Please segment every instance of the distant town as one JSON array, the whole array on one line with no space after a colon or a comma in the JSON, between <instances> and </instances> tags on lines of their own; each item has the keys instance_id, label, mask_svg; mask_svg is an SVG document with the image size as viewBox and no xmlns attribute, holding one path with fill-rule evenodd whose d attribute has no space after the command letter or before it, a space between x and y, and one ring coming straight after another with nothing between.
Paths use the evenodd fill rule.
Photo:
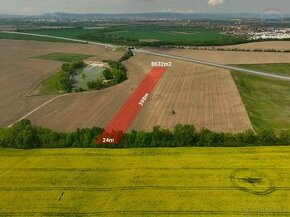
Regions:
<instances>
[{"instance_id":1,"label":"distant town","mask_svg":"<svg viewBox=\"0 0 290 217\"><path fill-rule=\"evenodd\" d=\"M0 15L0 19L3 23L8 22L10 25L0 25L0 30L8 30L10 31L31 28L36 28L33 24L37 24L37 28L40 27L47 29L73 28L82 26L83 29L98 29L118 25L145 25L154 22L154 25L163 25L189 27L198 27L210 29L220 30L222 34L239 37L249 40L257 41L258 40L286 40L290 39L290 15L285 15L282 19L280 14L267 14L266 18L258 14L203 14L169 13L118 14L80 14L58 13L51 13L49 14L31 16L11 15Z\"/></svg>"}]
</instances>

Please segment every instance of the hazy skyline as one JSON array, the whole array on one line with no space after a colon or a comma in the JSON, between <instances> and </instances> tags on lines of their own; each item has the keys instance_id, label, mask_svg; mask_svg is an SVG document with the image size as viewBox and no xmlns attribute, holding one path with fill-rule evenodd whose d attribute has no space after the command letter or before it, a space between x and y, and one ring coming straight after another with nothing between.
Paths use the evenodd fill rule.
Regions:
<instances>
[{"instance_id":1,"label":"hazy skyline","mask_svg":"<svg viewBox=\"0 0 290 217\"><path fill-rule=\"evenodd\" d=\"M179 12L192 13L196 12L209 13L213 12L222 13L235 13L239 12L262 13L267 8L271 7L279 9L284 13L290 13L290 7L289 0L8 0L0 0L1 5L0 10L0 14L20 14L31 15L56 12L81 13L131 13L138 12L136 13L145 12Z\"/></svg>"}]
</instances>

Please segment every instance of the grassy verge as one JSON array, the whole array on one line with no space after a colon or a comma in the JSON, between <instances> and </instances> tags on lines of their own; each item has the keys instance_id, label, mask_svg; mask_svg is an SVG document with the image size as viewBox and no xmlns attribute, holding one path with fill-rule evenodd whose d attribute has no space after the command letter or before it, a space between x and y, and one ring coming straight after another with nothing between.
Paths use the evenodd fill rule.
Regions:
<instances>
[{"instance_id":1,"label":"grassy verge","mask_svg":"<svg viewBox=\"0 0 290 217\"><path fill-rule=\"evenodd\" d=\"M260 131L264 129L272 129L278 132L284 130L290 130L290 84L286 81L282 81L266 78L249 75L244 74L236 72L232 72L235 81L250 117L253 125L256 130ZM268 64L264 65L244 65L241 67L275 73L278 74L289 75L289 64Z\"/></svg>"},{"instance_id":2,"label":"grassy verge","mask_svg":"<svg viewBox=\"0 0 290 217\"><path fill-rule=\"evenodd\" d=\"M93 57L93 55L80 54L64 53L54 52L56 53L51 53L35 57L33 58L39 59L54 60L64 62L69 62L82 61L91 57Z\"/></svg>"},{"instance_id":3,"label":"grassy verge","mask_svg":"<svg viewBox=\"0 0 290 217\"><path fill-rule=\"evenodd\" d=\"M40 93L43 94L52 94L59 93L58 88L58 82L59 78L57 74L57 73L53 75L42 82L40 86Z\"/></svg>"}]
</instances>

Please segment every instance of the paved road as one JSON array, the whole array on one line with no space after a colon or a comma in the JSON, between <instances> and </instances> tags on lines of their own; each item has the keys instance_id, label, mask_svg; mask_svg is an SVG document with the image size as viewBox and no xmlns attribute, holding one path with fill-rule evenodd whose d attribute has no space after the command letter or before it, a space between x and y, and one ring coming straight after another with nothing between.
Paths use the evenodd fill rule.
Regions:
<instances>
[{"instance_id":1,"label":"paved road","mask_svg":"<svg viewBox=\"0 0 290 217\"><path fill-rule=\"evenodd\" d=\"M179 60L193 63L198 64L210 66L225 69L232 70L244 73L256 75L266 77L282 80L286 81L290 81L290 77L286 76L279 75L275 74L272 74L264 72L252 70L242 68L220 64L212 62L200 60L189 58L184 57L180 56L172 55L156 52L139 49L140 50L136 50L136 52L163 57Z\"/></svg>"},{"instance_id":2,"label":"paved road","mask_svg":"<svg viewBox=\"0 0 290 217\"><path fill-rule=\"evenodd\" d=\"M220 64L212 62L201 60L183 57L182 56L172 55L156 52L150 51L143 49L136 49L136 52L145 54L152 55L169 58L192 63L210 66L224 69L237 71L243 73L251 74L253 75L265 77L282 80L286 81L290 81L290 77L274 74L264 72L260 71L246 69L238 67L230 66L224 64ZM68 38L55 36L37 34L18 32L6 31L2 31L3 33L18 34L31 36L35 36L42 37L58 39L71 41L74 42L90 44L95 45L99 45L111 48L117 48L117 46L109 44L95 42L82 40Z\"/></svg>"}]
</instances>

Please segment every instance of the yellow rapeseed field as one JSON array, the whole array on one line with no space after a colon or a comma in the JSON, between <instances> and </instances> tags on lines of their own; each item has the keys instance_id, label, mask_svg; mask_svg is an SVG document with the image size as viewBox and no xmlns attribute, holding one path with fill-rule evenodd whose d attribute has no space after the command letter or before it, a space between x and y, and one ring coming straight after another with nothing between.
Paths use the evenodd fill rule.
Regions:
<instances>
[{"instance_id":1,"label":"yellow rapeseed field","mask_svg":"<svg viewBox=\"0 0 290 217\"><path fill-rule=\"evenodd\" d=\"M0 150L0 216L112 216L116 217L129 216L269 216L290 216L290 147L256 147L254 148L190 148L154 149L127 149L117 150L95 149L62 149L25 151L5 149Z\"/></svg>"}]
</instances>

